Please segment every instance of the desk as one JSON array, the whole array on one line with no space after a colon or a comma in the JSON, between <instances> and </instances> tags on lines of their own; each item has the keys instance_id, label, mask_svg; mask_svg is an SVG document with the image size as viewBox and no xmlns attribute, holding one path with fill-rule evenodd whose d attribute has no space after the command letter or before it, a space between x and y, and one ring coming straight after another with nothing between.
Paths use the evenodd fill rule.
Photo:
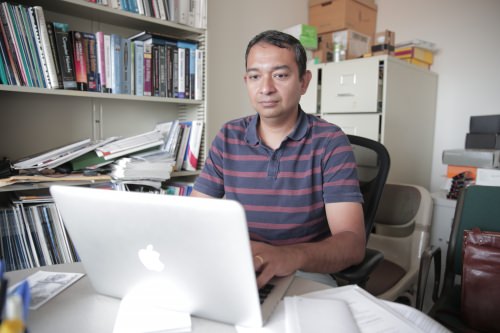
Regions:
<instances>
[{"instance_id":1,"label":"desk","mask_svg":"<svg viewBox=\"0 0 500 333\"><path fill-rule=\"evenodd\" d=\"M119 299L96 294L88 278L84 276L74 284L38 309L30 312L28 326L31 332L42 333L54 333L65 332L78 333L82 332L105 333L112 333L120 303ZM428 317L414 309L404 305L391 302L384 301L405 318L420 327L422 332L448 332L448 331ZM233 333L237 331L234 326L192 316L192 332L202 332ZM329 286L312 281L296 277L287 292L287 296L298 295L330 288ZM51 271L85 273L83 267L80 263L56 265L43 267L42 270ZM38 270L38 268L27 270L10 272L6 273L11 285L17 282Z\"/></svg>"},{"instance_id":2,"label":"desk","mask_svg":"<svg viewBox=\"0 0 500 333\"><path fill-rule=\"evenodd\" d=\"M42 333L57 333L62 332L81 333L108 333L112 332L120 303L118 299L96 294L86 275L74 284L38 309L30 312L28 326L31 332ZM192 316L192 332L213 332L222 333L229 332L233 333L237 330L232 326ZM286 295L297 295L329 288L325 285L300 278L295 278ZM81 263L57 265L42 267L41 270L52 271L85 273ZM6 273L11 285L40 269L30 269L32 270L15 271Z\"/></svg>"}]
</instances>

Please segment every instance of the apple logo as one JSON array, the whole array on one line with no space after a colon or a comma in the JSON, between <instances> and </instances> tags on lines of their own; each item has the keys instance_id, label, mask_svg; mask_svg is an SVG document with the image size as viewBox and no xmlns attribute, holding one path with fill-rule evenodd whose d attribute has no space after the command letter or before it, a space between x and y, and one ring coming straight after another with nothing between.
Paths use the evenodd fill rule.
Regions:
<instances>
[{"instance_id":1,"label":"apple logo","mask_svg":"<svg viewBox=\"0 0 500 333\"><path fill-rule=\"evenodd\" d=\"M160 257L160 253L156 251L153 249L153 245L149 244L150 245L147 245L146 249L141 249L138 251L138 255L141 262L148 270L159 272L163 271L163 270L165 266L161 261L159 257Z\"/></svg>"}]
</instances>

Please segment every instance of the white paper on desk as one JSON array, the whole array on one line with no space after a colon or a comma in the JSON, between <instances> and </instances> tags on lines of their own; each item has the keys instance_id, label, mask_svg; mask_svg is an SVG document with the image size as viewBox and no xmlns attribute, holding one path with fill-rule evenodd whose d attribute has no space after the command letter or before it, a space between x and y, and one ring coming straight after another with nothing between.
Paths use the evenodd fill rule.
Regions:
<instances>
[{"instance_id":1,"label":"white paper on desk","mask_svg":"<svg viewBox=\"0 0 500 333\"><path fill-rule=\"evenodd\" d=\"M190 314L182 312L177 312L166 309L157 304L152 304L146 299L141 299L141 297L132 293L124 297L121 301L114 327L113 333L148 333L153 332L157 333L164 332L191 332L191 319Z\"/></svg>"},{"instance_id":2,"label":"white paper on desk","mask_svg":"<svg viewBox=\"0 0 500 333\"><path fill-rule=\"evenodd\" d=\"M330 299L310 298L298 296L288 297L284 298L285 306L285 325L287 333L301 333L316 332L314 333L329 332L358 333L360 332L349 306L345 301L341 300Z\"/></svg>"},{"instance_id":3,"label":"white paper on desk","mask_svg":"<svg viewBox=\"0 0 500 333\"><path fill-rule=\"evenodd\" d=\"M330 299L343 300L349 305L359 328L362 333L377 333L381 332L388 333L411 333L417 332L426 333L424 331L384 303L359 287L350 285L348 286L333 288L303 295L305 297L325 299Z\"/></svg>"},{"instance_id":4,"label":"white paper on desk","mask_svg":"<svg viewBox=\"0 0 500 333\"><path fill-rule=\"evenodd\" d=\"M273 312L271 316L268 320L263 327L253 328L239 326L235 326L237 332L240 333L281 333L285 332L285 317L284 302L280 301Z\"/></svg>"}]
</instances>

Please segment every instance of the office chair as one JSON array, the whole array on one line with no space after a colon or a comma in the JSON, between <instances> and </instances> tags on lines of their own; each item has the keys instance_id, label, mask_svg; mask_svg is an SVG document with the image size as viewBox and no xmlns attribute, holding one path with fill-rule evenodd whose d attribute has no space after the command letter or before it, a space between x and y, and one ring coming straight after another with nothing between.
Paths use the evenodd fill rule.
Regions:
<instances>
[{"instance_id":1,"label":"office chair","mask_svg":"<svg viewBox=\"0 0 500 333\"><path fill-rule=\"evenodd\" d=\"M392 301L398 301L412 306L416 306L416 295L421 257L424 251L430 245L430 228L432 220L432 212L433 204L431 195L426 189L420 186L408 184L389 184L385 185L375 219L374 231L370 236L367 247L382 252L384 257L381 263L375 268L366 284L365 289L372 294L380 298Z\"/></svg>"},{"instance_id":2,"label":"office chair","mask_svg":"<svg viewBox=\"0 0 500 333\"><path fill-rule=\"evenodd\" d=\"M485 231L500 231L500 187L494 186L488 186L470 185L462 190L459 196L453 221L446 258L445 274L441 292L439 294L439 285L434 284L433 297L434 303L428 314L444 326L455 332L477 332L467 326L461 317L461 288L463 231L477 227ZM417 298L417 306L421 306L425 295L425 288L420 288ZM418 283L425 287L427 276L428 267L424 267L426 273ZM439 272L441 267L436 267L435 270Z\"/></svg>"},{"instance_id":3,"label":"office chair","mask_svg":"<svg viewBox=\"0 0 500 333\"><path fill-rule=\"evenodd\" d=\"M360 188L364 199L363 208L365 223L366 240L368 240L374 225L374 221L383 189L387 179L390 167L390 156L384 145L379 142L363 137L352 135L347 135L353 149L357 165L358 176L360 183ZM381 261L384 255L381 252L367 248L365 252L365 258L360 264L349 267L339 272L331 274L337 281L339 285L352 284L356 284L363 287L368 279L370 274Z\"/></svg>"}]
</instances>

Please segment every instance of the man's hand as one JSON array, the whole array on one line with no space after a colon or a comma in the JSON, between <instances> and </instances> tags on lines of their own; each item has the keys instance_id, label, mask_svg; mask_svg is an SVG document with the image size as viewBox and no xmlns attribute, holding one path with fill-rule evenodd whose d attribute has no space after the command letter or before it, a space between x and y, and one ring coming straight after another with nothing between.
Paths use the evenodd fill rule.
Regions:
<instances>
[{"instance_id":1,"label":"man's hand","mask_svg":"<svg viewBox=\"0 0 500 333\"><path fill-rule=\"evenodd\" d=\"M251 241L251 246L254 259L254 266L257 273L257 283L259 288L264 286L275 276L281 277L293 274L302 266L302 257L301 252L296 249L292 246L275 246L255 241Z\"/></svg>"}]
</instances>

